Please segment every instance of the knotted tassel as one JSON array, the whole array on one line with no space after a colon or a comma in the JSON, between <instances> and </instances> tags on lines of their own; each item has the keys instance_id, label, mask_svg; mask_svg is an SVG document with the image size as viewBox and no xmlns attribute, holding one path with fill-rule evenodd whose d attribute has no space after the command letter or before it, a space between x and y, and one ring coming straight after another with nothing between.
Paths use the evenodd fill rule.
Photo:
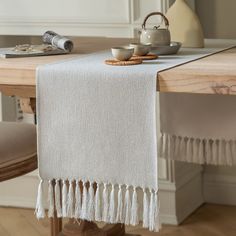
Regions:
<instances>
[{"instance_id":1,"label":"knotted tassel","mask_svg":"<svg viewBox=\"0 0 236 236\"><path fill-rule=\"evenodd\" d=\"M171 147L172 149L171 144L171 135L167 135L167 144L166 148L167 152L165 153L167 153L167 157L170 158L171 158Z\"/></svg>"},{"instance_id":2,"label":"knotted tassel","mask_svg":"<svg viewBox=\"0 0 236 236\"><path fill-rule=\"evenodd\" d=\"M200 140L199 143L199 147L198 154L199 164L204 164L205 163L204 154L204 143L203 145L204 140Z\"/></svg>"},{"instance_id":3,"label":"knotted tassel","mask_svg":"<svg viewBox=\"0 0 236 236\"><path fill-rule=\"evenodd\" d=\"M236 142L234 141L232 141L231 149L233 157L236 156ZM232 161L233 165L235 165L236 163L235 158L233 158Z\"/></svg>"},{"instance_id":4,"label":"knotted tassel","mask_svg":"<svg viewBox=\"0 0 236 236\"><path fill-rule=\"evenodd\" d=\"M94 199L94 187L92 183L90 181L89 194L88 206L87 219L90 221L94 221L95 210L94 207L95 207L94 204L95 206Z\"/></svg>"},{"instance_id":5,"label":"knotted tassel","mask_svg":"<svg viewBox=\"0 0 236 236\"><path fill-rule=\"evenodd\" d=\"M81 193L79 181L77 179L76 183L75 192L75 211L74 216L77 220L78 219L81 217Z\"/></svg>"},{"instance_id":6,"label":"knotted tassel","mask_svg":"<svg viewBox=\"0 0 236 236\"><path fill-rule=\"evenodd\" d=\"M50 218L54 217L54 201L53 186L53 181L49 180L48 187L48 200L49 204L48 213L48 217Z\"/></svg>"},{"instance_id":7,"label":"knotted tassel","mask_svg":"<svg viewBox=\"0 0 236 236\"><path fill-rule=\"evenodd\" d=\"M68 204L67 211L67 215L69 218L73 218L74 216L74 194L73 181L70 181L69 185L68 198Z\"/></svg>"},{"instance_id":8,"label":"knotted tassel","mask_svg":"<svg viewBox=\"0 0 236 236\"><path fill-rule=\"evenodd\" d=\"M125 209L125 224L128 225L130 224L131 206L130 195L129 191L129 187L127 184L126 188L125 199L125 207L124 205Z\"/></svg>"},{"instance_id":9,"label":"knotted tassel","mask_svg":"<svg viewBox=\"0 0 236 236\"><path fill-rule=\"evenodd\" d=\"M100 193L100 186L98 182L97 185L97 186L95 198L95 220L97 221L101 221L101 208Z\"/></svg>"},{"instance_id":10,"label":"knotted tassel","mask_svg":"<svg viewBox=\"0 0 236 236\"><path fill-rule=\"evenodd\" d=\"M193 149L193 155L192 160L195 164L197 162L198 164L199 161L197 155L197 153L199 149L199 140L197 139L193 139L193 145L192 143L193 147L192 145Z\"/></svg>"},{"instance_id":11,"label":"knotted tassel","mask_svg":"<svg viewBox=\"0 0 236 236\"><path fill-rule=\"evenodd\" d=\"M107 185L108 184L104 183L103 198L103 210L102 219L104 222L108 222L109 219L108 218L109 202L109 199Z\"/></svg>"},{"instance_id":12,"label":"knotted tassel","mask_svg":"<svg viewBox=\"0 0 236 236\"><path fill-rule=\"evenodd\" d=\"M67 197L68 199L68 194L67 185L65 180L63 180L62 193L62 215L63 217L67 217L67 205L68 201Z\"/></svg>"},{"instance_id":13,"label":"knotted tassel","mask_svg":"<svg viewBox=\"0 0 236 236\"><path fill-rule=\"evenodd\" d=\"M143 226L144 228L148 228L149 226L149 201L145 188L143 190L144 195L143 196Z\"/></svg>"},{"instance_id":14,"label":"knotted tassel","mask_svg":"<svg viewBox=\"0 0 236 236\"><path fill-rule=\"evenodd\" d=\"M173 156L174 158L172 159L176 159L179 155L180 145L180 140L181 138L176 136L175 139L175 143L174 148L175 146L174 150L174 154Z\"/></svg>"},{"instance_id":15,"label":"knotted tassel","mask_svg":"<svg viewBox=\"0 0 236 236\"><path fill-rule=\"evenodd\" d=\"M61 202L61 195L60 184L60 180L56 180L55 189L55 204L57 213L57 217L59 218L62 217L62 213Z\"/></svg>"},{"instance_id":16,"label":"knotted tassel","mask_svg":"<svg viewBox=\"0 0 236 236\"><path fill-rule=\"evenodd\" d=\"M218 146L219 146L216 140L213 140L212 145L212 164L217 165L218 163Z\"/></svg>"},{"instance_id":17,"label":"knotted tassel","mask_svg":"<svg viewBox=\"0 0 236 236\"><path fill-rule=\"evenodd\" d=\"M160 207L158 195L158 191L155 192L154 201L154 231L157 232L161 229L160 220L159 214L160 210Z\"/></svg>"},{"instance_id":18,"label":"knotted tassel","mask_svg":"<svg viewBox=\"0 0 236 236\"><path fill-rule=\"evenodd\" d=\"M131 208L131 219L130 224L135 226L136 225L140 224L139 223L138 210L138 202L136 189L137 188L133 187L132 205Z\"/></svg>"},{"instance_id":19,"label":"knotted tassel","mask_svg":"<svg viewBox=\"0 0 236 236\"><path fill-rule=\"evenodd\" d=\"M168 155L168 150L169 146L168 148L169 145L168 140L169 142L168 135L169 134L164 134L164 139L163 137L164 142L163 149L164 147L163 152L164 155L162 155L166 158L170 158Z\"/></svg>"},{"instance_id":20,"label":"knotted tassel","mask_svg":"<svg viewBox=\"0 0 236 236\"><path fill-rule=\"evenodd\" d=\"M38 187L38 192L36 206L35 212L36 216L38 219L46 217L45 216L45 212L43 200L43 180L41 180Z\"/></svg>"},{"instance_id":21,"label":"knotted tassel","mask_svg":"<svg viewBox=\"0 0 236 236\"><path fill-rule=\"evenodd\" d=\"M232 146L231 142L233 141L226 141L225 147L226 151L226 163L224 163L230 166L234 165L233 164L233 160L232 162L233 158L231 150L231 144Z\"/></svg>"},{"instance_id":22,"label":"knotted tassel","mask_svg":"<svg viewBox=\"0 0 236 236\"><path fill-rule=\"evenodd\" d=\"M159 140L159 146L158 153L159 157L163 157L164 142L163 138L164 140L164 136L162 133L161 136Z\"/></svg>"},{"instance_id":23,"label":"knotted tassel","mask_svg":"<svg viewBox=\"0 0 236 236\"><path fill-rule=\"evenodd\" d=\"M223 162L221 161L225 159L224 150L223 145L224 147L224 141L223 140L219 140L219 144L217 145L219 145L218 149L219 157L218 161L221 166Z\"/></svg>"},{"instance_id":24,"label":"knotted tassel","mask_svg":"<svg viewBox=\"0 0 236 236\"><path fill-rule=\"evenodd\" d=\"M109 223L113 224L114 222L115 224L115 190L114 185L112 185L112 189L110 195L109 210Z\"/></svg>"},{"instance_id":25,"label":"knotted tassel","mask_svg":"<svg viewBox=\"0 0 236 236\"><path fill-rule=\"evenodd\" d=\"M82 204L81 215L81 219L87 219L87 215L88 203L88 193L87 189L86 184L87 183L83 182L83 191Z\"/></svg>"},{"instance_id":26,"label":"knotted tassel","mask_svg":"<svg viewBox=\"0 0 236 236\"><path fill-rule=\"evenodd\" d=\"M122 187L123 186L119 185L118 196L118 204L117 209L116 222L124 223L124 219L123 208L123 200L122 191Z\"/></svg>"},{"instance_id":27,"label":"knotted tassel","mask_svg":"<svg viewBox=\"0 0 236 236\"><path fill-rule=\"evenodd\" d=\"M192 158L192 145L191 147L192 142L191 138L188 138L187 143L186 150L186 154L187 160L189 163L191 156Z\"/></svg>"},{"instance_id":28,"label":"knotted tassel","mask_svg":"<svg viewBox=\"0 0 236 236\"><path fill-rule=\"evenodd\" d=\"M174 155L175 145L175 141L176 137L171 135L168 137L170 137L169 140L169 157L170 159L174 159Z\"/></svg>"},{"instance_id":29,"label":"knotted tassel","mask_svg":"<svg viewBox=\"0 0 236 236\"><path fill-rule=\"evenodd\" d=\"M212 154L211 141L210 140L206 140L205 144L206 156L206 162L209 164L213 163L212 162Z\"/></svg>"},{"instance_id":30,"label":"knotted tassel","mask_svg":"<svg viewBox=\"0 0 236 236\"><path fill-rule=\"evenodd\" d=\"M154 198L154 194L152 190L150 190L150 199L149 214L149 229L150 231L154 231L155 225L154 227L155 220L154 222L155 211Z\"/></svg>"},{"instance_id":31,"label":"knotted tassel","mask_svg":"<svg viewBox=\"0 0 236 236\"><path fill-rule=\"evenodd\" d=\"M182 137L180 139L180 147L179 154L176 159L179 160L183 160L181 161L185 160L186 152L186 144L185 139L186 138Z\"/></svg>"}]
</instances>

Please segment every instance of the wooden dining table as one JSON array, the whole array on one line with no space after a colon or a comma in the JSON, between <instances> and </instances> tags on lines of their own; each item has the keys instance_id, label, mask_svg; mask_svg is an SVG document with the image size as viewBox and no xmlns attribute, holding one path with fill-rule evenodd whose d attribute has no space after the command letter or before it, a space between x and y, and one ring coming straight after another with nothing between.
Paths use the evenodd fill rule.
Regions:
<instances>
[{"instance_id":1,"label":"wooden dining table","mask_svg":"<svg viewBox=\"0 0 236 236\"><path fill-rule=\"evenodd\" d=\"M210 56L181 65L174 68L163 71L157 74L157 91L162 92L188 93L203 94L236 94L236 48L231 48ZM23 111L32 112L32 109L27 110L27 106L30 104L34 110L33 104L36 97L36 69L38 66L62 60L81 56L110 48L113 46L124 45L129 43L134 40L129 39L117 38L91 37L75 37L77 38L72 38L75 44L73 53L64 55L49 56L33 57L0 59L0 91L8 96L17 96L21 98Z\"/></svg>"},{"instance_id":2,"label":"wooden dining table","mask_svg":"<svg viewBox=\"0 0 236 236\"><path fill-rule=\"evenodd\" d=\"M231 48L207 57L178 66L161 72L157 74L157 91L162 92L206 94L236 95L236 48L232 47ZM131 39L104 38L102 37L77 37L72 39L75 44L73 53L65 55L50 56L32 57L18 58L0 59L0 91L7 96L16 96L20 98L22 110L27 113L35 113L36 109L36 69L38 66L66 59L83 56L87 54L103 50L111 47L130 43ZM59 234L67 236L74 235L96 235L93 233L85 234L86 230L96 229L95 223L82 221L82 223L78 224L72 220L64 227L63 232L59 233L61 229L61 222L55 218L52 222L52 230L51 235L55 236ZM105 226L103 233L101 230L97 235L120 235L124 234L124 226L120 225Z\"/></svg>"}]
</instances>

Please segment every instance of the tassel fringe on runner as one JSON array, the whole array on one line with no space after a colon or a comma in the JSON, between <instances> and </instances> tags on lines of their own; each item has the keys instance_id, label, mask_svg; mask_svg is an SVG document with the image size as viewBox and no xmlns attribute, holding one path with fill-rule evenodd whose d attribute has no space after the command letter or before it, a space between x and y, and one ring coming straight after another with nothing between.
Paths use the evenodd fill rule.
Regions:
<instances>
[{"instance_id":1,"label":"tassel fringe on runner","mask_svg":"<svg viewBox=\"0 0 236 236\"><path fill-rule=\"evenodd\" d=\"M158 192L150 189L143 189L140 192L143 198L143 206L138 206L138 198L137 187L107 184L98 184L89 182L75 181L56 180L54 185L54 181L48 181L48 217L53 217L55 211L58 217L80 218L81 219L91 221L103 221L107 223L123 223L127 225L138 225L141 220L143 221L143 227L147 228L151 231L159 231L160 227L159 218L159 205ZM38 219L45 217L45 209L43 199L44 199L43 186L43 180L41 180L38 189L38 194L36 208L36 215ZM60 182L62 186L62 195L60 192ZM143 213L139 215L141 208ZM54 200L54 192L55 194L55 203Z\"/></svg>"},{"instance_id":2,"label":"tassel fringe on runner","mask_svg":"<svg viewBox=\"0 0 236 236\"><path fill-rule=\"evenodd\" d=\"M166 134L162 134L160 139L159 156L164 158L169 159L194 163L202 164L223 165L227 165L231 166L236 164L236 141L232 140L222 140L204 139L184 137L173 135Z\"/></svg>"}]
</instances>

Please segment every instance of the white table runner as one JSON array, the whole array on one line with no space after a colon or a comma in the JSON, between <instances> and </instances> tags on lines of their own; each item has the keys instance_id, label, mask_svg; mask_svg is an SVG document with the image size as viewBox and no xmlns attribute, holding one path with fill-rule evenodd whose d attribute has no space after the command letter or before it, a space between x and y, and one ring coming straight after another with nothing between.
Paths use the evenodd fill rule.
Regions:
<instances>
[{"instance_id":1,"label":"white table runner","mask_svg":"<svg viewBox=\"0 0 236 236\"><path fill-rule=\"evenodd\" d=\"M161 142L159 150L159 155L162 157L169 158L175 160L201 164L226 165L236 165L236 108L236 96L219 95L215 95L171 94L164 94L160 96L161 119L161 129L162 133Z\"/></svg>"},{"instance_id":2,"label":"white table runner","mask_svg":"<svg viewBox=\"0 0 236 236\"><path fill-rule=\"evenodd\" d=\"M159 219L157 156L157 147L156 128L156 80L157 72L204 56L217 50L213 49L192 50L184 49L179 55L162 57L156 61L148 61L136 66L118 67L105 65L104 60L111 57L110 52L99 53L80 58L43 66L37 69L37 104L38 126L38 146L39 168L41 181L39 186L36 213L38 218L45 217L42 185L44 181L49 181L49 217L53 216L54 208L53 187L55 191L55 204L58 217L72 217L90 220L103 221L109 223L122 223L136 225L142 220L143 226L156 231L160 228ZM62 181L62 200L60 196L59 181ZM83 184L83 194L80 190L79 183ZM74 193L73 181L77 181ZM56 185L51 184L55 178ZM95 192L93 187L95 184L97 188ZM69 181L69 188L65 182ZM139 219L139 210L142 214Z\"/></svg>"}]
</instances>

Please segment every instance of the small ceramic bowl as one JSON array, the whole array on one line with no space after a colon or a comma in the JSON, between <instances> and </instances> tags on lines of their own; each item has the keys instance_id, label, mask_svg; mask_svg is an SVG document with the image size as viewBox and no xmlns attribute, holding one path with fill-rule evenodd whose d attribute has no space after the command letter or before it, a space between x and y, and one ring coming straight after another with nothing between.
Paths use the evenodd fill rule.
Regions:
<instances>
[{"instance_id":1,"label":"small ceramic bowl","mask_svg":"<svg viewBox=\"0 0 236 236\"><path fill-rule=\"evenodd\" d=\"M133 56L134 52L134 48L129 46L125 46L121 47L115 47L111 48L112 53L113 57L117 59L118 60L122 61L126 61L130 59Z\"/></svg>"},{"instance_id":2,"label":"small ceramic bowl","mask_svg":"<svg viewBox=\"0 0 236 236\"><path fill-rule=\"evenodd\" d=\"M134 49L134 55L140 56L144 56L148 54L149 53L151 48L151 44L137 43L132 43L131 42L130 47L133 47Z\"/></svg>"}]
</instances>

